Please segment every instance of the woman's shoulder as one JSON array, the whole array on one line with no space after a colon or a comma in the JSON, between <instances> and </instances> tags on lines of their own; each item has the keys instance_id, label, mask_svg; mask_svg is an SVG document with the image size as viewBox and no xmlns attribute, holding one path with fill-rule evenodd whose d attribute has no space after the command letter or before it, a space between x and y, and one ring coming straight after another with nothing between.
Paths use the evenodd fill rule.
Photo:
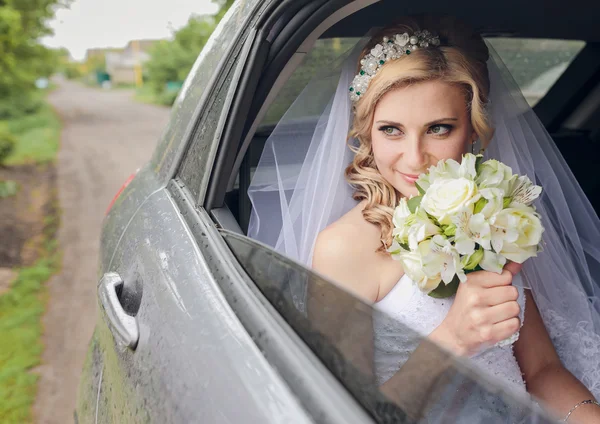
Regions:
<instances>
[{"instance_id":1,"label":"woman's shoulder","mask_svg":"<svg viewBox=\"0 0 600 424\"><path fill-rule=\"evenodd\" d=\"M367 222L362 216L362 212L364 205L360 203L336 221L327 227L318 235L314 252L330 256L338 256L347 257L348 261L352 260L354 255L362 255L366 251L375 252L380 244L380 231L376 226Z\"/></svg>"},{"instance_id":2,"label":"woman's shoulder","mask_svg":"<svg viewBox=\"0 0 600 424\"><path fill-rule=\"evenodd\" d=\"M313 257L313 266L315 270L341 284L358 295L371 301L376 301L378 292L378 277L375 271L382 255L376 252L380 244L380 231L376 226L365 221L361 214L365 205L360 204L323 230L317 237Z\"/></svg>"}]
</instances>

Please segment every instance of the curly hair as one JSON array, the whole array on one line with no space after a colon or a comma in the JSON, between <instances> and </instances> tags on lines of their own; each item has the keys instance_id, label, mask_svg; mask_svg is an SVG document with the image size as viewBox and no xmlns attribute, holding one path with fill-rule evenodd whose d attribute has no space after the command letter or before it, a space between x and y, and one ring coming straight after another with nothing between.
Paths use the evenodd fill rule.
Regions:
<instances>
[{"instance_id":1,"label":"curly hair","mask_svg":"<svg viewBox=\"0 0 600 424\"><path fill-rule=\"evenodd\" d=\"M489 78L486 64L489 53L486 45L482 38L463 23L451 17L421 17L407 19L382 29L372 37L360 56L359 62L383 37L405 32L412 33L419 30L426 29L440 36L441 43L439 47L417 49L409 56L385 63L371 81L368 89L357 102L354 108L354 121L348 139L358 139L358 147L350 146L355 154L353 161L347 168L345 174L347 180L355 189L354 198L359 201L366 200L366 205L362 213L365 220L379 227L381 231L381 252L391 245L393 225L392 220L393 211L401 196L396 190L380 173L375 162L371 140L371 131L375 109L379 100L389 91L421 82L438 80L461 87L464 93L471 120L472 127L484 146L488 144L494 133L486 112L489 90Z\"/></svg>"}]
</instances>

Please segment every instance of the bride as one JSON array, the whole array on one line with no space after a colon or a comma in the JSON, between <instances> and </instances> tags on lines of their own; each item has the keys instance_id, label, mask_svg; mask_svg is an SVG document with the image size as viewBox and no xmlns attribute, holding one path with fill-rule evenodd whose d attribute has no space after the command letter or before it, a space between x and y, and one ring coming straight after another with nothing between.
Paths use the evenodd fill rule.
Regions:
<instances>
[{"instance_id":1,"label":"bride","mask_svg":"<svg viewBox=\"0 0 600 424\"><path fill-rule=\"evenodd\" d=\"M600 396L600 316L597 303L599 251L594 236L600 234L600 223L551 140L483 39L456 19L419 17L405 20L377 31L350 54L338 76L336 93L318 121L302 156L295 153L301 162L299 174L279 180L269 187L252 183L249 192L254 207L249 235L308 265L383 312L405 324L456 355L468 358L474 365L516 391L526 391L566 421L586 423L600 422L600 407L595 396ZM454 297L437 300L418 290L387 251L392 239L392 213L400 198L419 194L414 184L418 176L440 160L452 158L459 161L465 152L477 152L486 148L486 158L496 158L543 186L545 194L537 206L546 228L543 252L523 265L508 263L501 275L485 271L471 272ZM408 349L375 320L374 368L384 394L402 386L402 365L418 357L419 346ZM285 145L275 129L267 144L258 168L281 157ZM276 202L263 200L267 191L276 192ZM385 42L402 47L387 55ZM574 212L568 207L576 202L581 206ZM263 224L277 222L277 214L282 226ZM302 293L297 303L304 309ZM348 131L351 151L346 145Z\"/></svg>"}]
</instances>

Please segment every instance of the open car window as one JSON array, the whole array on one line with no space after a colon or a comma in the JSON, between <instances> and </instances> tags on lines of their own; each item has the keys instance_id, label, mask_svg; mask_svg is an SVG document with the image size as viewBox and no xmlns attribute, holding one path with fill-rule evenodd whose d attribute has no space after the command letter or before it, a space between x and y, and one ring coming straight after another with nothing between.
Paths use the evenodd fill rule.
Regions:
<instances>
[{"instance_id":1,"label":"open car window","mask_svg":"<svg viewBox=\"0 0 600 424\"><path fill-rule=\"evenodd\" d=\"M252 139L243 159L234 184L226 194L226 202L243 231L247 231L252 208L247 193L250 183L259 184L263 181L273 181L273 173L280 172L284 175L297 173L298 169L283 164L279 170L263 166L263 174L255 176L255 171L267 140L278 124L280 132L296 138L298 132L310 127L306 122L315 122L327 106L338 81L334 78L319 79L319 74L335 63L335 58L342 57L360 41L357 37L319 39L307 54L305 59L285 83L268 109ZM485 39L500 57L514 77L528 102L533 106L542 99L585 45L584 41L489 37ZM310 104L290 109L294 102L299 101L302 92L312 79L314 89L311 93ZM302 116L294 115L298 110L302 110ZM319 80L318 84L314 86L314 80Z\"/></svg>"},{"instance_id":2,"label":"open car window","mask_svg":"<svg viewBox=\"0 0 600 424\"><path fill-rule=\"evenodd\" d=\"M519 38L509 38L500 37L486 39L505 64L519 86L525 98L532 107L540 101L564 72L576 56L585 46L585 42L576 40L562 40Z\"/></svg>"},{"instance_id":3,"label":"open car window","mask_svg":"<svg viewBox=\"0 0 600 424\"><path fill-rule=\"evenodd\" d=\"M249 278L292 329L377 422L426 423L484 422L489 423L545 423L555 422L523 394L518 396L495 380L478 372L464 360L456 358L404 325L356 298L327 280L266 247L243 236L222 230L221 234ZM384 383L377 377L388 364L374 353L375 338L382 336L374 331L375 326L384 329L387 344L396 344L412 353L404 363L398 364L394 376Z\"/></svg>"}]
</instances>

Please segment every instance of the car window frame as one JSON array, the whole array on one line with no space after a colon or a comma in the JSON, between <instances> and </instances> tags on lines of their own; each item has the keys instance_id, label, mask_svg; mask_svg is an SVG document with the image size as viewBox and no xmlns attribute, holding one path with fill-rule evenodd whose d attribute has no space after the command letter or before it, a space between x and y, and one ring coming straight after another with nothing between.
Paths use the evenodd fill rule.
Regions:
<instances>
[{"instance_id":1,"label":"car window frame","mask_svg":"<svg viewBox=\"0 0 600 424\"><path fill-rule=\"evenodd\" d=\"M245 67L245 62L252 46L256 33L252 27L239 41L243 41L226 58L224 66L213 76L217 81L211 88L202 110L194 124L190 139L181 155L175 177L182 181L194 195L194 203L199 205L203 201L219 146L221 142L227 119L230 114L234 98L239 86L241 76ZM206 132L203 126L211 117L213 111L218 118L211 131ZM194 175L189 178L185 170L193 168L197 168ZM200 150L204 150L203 155L196 157L192 155ZM223 104L219 105L217 101L219 96L223 96ZM193 163L196 159L203 161L202 166Z\"/></svg>"},{"instance_id":2,"label":"car window frame","mask_svg":"<svg viewBox=\"0 0 600 424\"><path fill-rule=\"evenodd\" d=\"M185 128L180 137L181 141L171 139L168 143L177 143L173 153L169 153L166 148L160 156L156 156L158 145L151 160L154 166L159 179L165 187L171 179L177 177L188 152L193 144L199 142L198 131L209 103L217 91L221 89L223 82L223 75L227 74L235 60L236 54L240 53L240 42L245 40L265 11L273 5L278 0L257 0L251 4L250 8L242 18L237 30L221 59L215 66L206 86L196 104L188 122L182 124ZM244 13L244 1L236 1L218 25L224 24L226 19L240 19L234 12ZM188 83L192 81L199 65L199 59L207 52L203 50L197 58L184 84L183 91ZM167 142L165 138L170 134L167 127L158 144ZM206 169L211 170L212 162L206 163ZM174 106L185 98L180 100L181 92L177 98ZM174 119L173 112L170 120ZM241 7L236 11L234 7ZM199 188L199 192L203 191Z\"/></svg>"},{"instance_id":3,"label":"car window frame","mask_svg":"<svg viewBox=\"0 0 600 424\"><path fill-rule=\"evenodd\" d=\"M217 283L229 305L267 359L283 378L312 417L318 422L334 424L354 423L358 424L375 423L372 418L348 391L322 363L263 295L235 258L208 212L203 207L194 205L193 197L187 187L178 180L174 179L169 182L167 189L186 224L201 253L205 257Z\"/></svg>"}]
</instances>

